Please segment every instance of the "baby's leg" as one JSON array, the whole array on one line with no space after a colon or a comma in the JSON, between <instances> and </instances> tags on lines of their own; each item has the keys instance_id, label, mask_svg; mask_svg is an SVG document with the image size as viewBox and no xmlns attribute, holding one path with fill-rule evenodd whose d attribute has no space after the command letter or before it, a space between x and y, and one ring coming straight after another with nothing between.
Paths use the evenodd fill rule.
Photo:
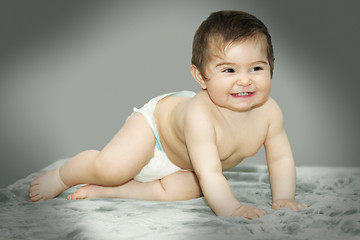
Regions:
<instances>
[{"instance_id":1,"label":"baby's leg","mask_svg":"<svg viewBox=\"0 0 360 240\"><path fill-rule=\"evenodd\" d=\"M69 187L81 184L92 184L108 186L115 185L120 185L128 181L138 174L143 167L147 164L152 157L154 152L155 142L154 134L151 128L145 118L141 113L135 113L129 118L121 129L105 147L101 152L95 151L86 151L79 154L73 158L62 167L48 172L35 179L30 186L30 197L29 201L36 201L48 199L55 197Z\"/></svg>"},{"instance_id":2,"label":"baby's leg","mask_svg":"<svg viewBox=\"0 0 360 240\"><path fill-rule=\"evenodd\" d=\"M192 172L185 171L181 171L170 175L162 179L146 183L142 183L134 180L132 180L122 185L113 187L109 187L93 185L88 185L80 188L74 193L68 196L68 200L73 200L93 198L120 198L144 200L161 201L175 201L186 200L200 197L201 191L196 175Z\"/></svg>"},{"instance_id":3,"label":"baby's leg","mask_svg":"<svg viewBox=\"0 0 360 240\"><path fill-rule=\"evenodd\" d=\"M29 194L29 201L32 202L54 198L62 192L71 187L65 184L60 176L60 168L56 168L45 173L33 180L30 185ZM90 161L98 156L99 151L93 150L89 150L78 154L70 161L82 161L86 160Z\"/></svg>"},{"instance_id":4,"label":"baby's leg","mask_svg":"<svg viewBox=\"0 0 360 240\"><path fill-rule=\"evenodd\" d=\"M29 201L32 202L55 197L60 193L64 191L69 188L68 186L63 183L60 177L59 172L59 168L57 168L50 171L49 171L37 178L31 183L29 191Z\"/></svg>"}]
</instances>

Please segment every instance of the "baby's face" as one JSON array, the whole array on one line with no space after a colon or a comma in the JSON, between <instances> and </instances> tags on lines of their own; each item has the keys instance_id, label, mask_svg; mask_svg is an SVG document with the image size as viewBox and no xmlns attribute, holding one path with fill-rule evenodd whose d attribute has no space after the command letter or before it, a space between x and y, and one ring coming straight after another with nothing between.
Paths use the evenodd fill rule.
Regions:
<instances>
[{"instance_id":1,"label":"baby's face","mask_svg":"<svg viewBox=\"0 0 360 240\"><path fill-rule=\"evenodd\" d=\"M206 88L211 99L218 106L239 112L245 112L262 105L269 99L271 76L267 53L267 43L265 38L252 38L239 42L235 42L226 48L224 52L221 56L214 56L208 63L206 67L206 74L207 80L205 80L203 88Z\"/></svg>"}]
</instances>

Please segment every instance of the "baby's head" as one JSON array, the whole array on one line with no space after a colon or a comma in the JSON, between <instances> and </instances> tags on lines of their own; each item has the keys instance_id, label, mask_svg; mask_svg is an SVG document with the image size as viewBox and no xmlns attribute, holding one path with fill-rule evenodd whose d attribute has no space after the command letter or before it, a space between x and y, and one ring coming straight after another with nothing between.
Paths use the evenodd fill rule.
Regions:
<instances>
[{"instance_id":1,"label":"baby's head","mask_svg":"<svg viewBox=\"0 0 360 240\"><path fill-rule=\"evenodd\" d=\"M233 43L246 40L250 38L260 38L265 36L267 41L267 50L271 76L273 75L274 61L274 57L271 37L265 25L258 19L254 16L244 12L238 11L221 11L213 13L200 25L195 34L193 42L192 57L191 62L199 71L206 80L206 64L211 60L213 56L218 56L225 53L226 47Z\"/></svg>"}]
</instances>

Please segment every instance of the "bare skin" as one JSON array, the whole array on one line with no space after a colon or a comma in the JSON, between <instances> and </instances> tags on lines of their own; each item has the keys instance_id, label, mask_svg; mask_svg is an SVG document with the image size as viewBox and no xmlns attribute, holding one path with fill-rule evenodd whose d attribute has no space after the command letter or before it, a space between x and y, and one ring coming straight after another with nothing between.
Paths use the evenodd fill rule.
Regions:
<instances>
[{"instance_id":1,"label":"bare skin","mask_svg":"<svg viewBox=\"0 0 360 240\"><path fill-rule=\"evenodd\" d=\"M163 147L167 155L175 165L190 172L178 172L160 180L149 183L140 183L132 180L152 158L155 144L154 135L149 125L140 113L134 114L102 151L85 151L76 156L58 170L60 178L55 179L54 174L46 173L33 181L30 188L30 201L38 201L55 197L64 190L64 186L73 186L79 184L89 184L98 186L87 186L70 195L68 199L76 199L96 197L116 197L155 200L182 200L199 196L201 189L208 204L218 216L238 216L253 219L268 214L265 210L243 205L235 198L221 171L237 166L244 158L254 155L264 144L269 170L274 209L281 207L296 210L306 206L294 202L295 188L295 167L291 150L283 125L282 113L275 101L269 97L270 87L270 74L264 42L251 39L237 43L228 49L222 58L215 58L208 64L206 81L195 66L191 66L191 73L202 89L192 98L172 96L162 99L156 107L154 115ZM48 187L47 182L56 182L52 190ZM239 58L239 53L247 57ZM164 189L159 191L150 189ZM194 170L196 175L190 173ZM187 182L186 186L181 182Z\"/></svg>"},{"instance_id":2,"label":"bare skin","mask_svg":"<svg viewBox=\"0 0 360 240\"><path fill-rule=\"evenodd\" d=\"M180 171L170 175L162 179L153 181L151 182L143 183L133 180L119 186L109 186L109 187L94 185L87 185L80 188L74 193L70 194L67 199L70 200L74 200L96 198L114 198L135 199L144 200L167 201L175 201L188 200L200 197L201 191L200 187L195 174L189 171ZM137 188L137 192L133 190Z\"/></svg>"}]
</instances>

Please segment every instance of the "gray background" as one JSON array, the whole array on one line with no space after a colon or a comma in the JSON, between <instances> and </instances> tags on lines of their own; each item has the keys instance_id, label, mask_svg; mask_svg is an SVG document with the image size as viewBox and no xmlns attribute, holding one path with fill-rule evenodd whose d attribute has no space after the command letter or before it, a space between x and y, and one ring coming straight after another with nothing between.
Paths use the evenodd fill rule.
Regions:
<instances>
[{"instance_id":1,"label":"gray background","mask_svg":"<svg viewBox=\"0 0 360 240\"><path fill-rule=\"evenodd\" d=\"M67 158L87 149L101 149L119 129L134 107L140 107L150 98L168 92L186 89L196 91L200 89L189 73L192 37L197 27L211 12L226 9L234 9L248 11L262 20L268 27L272 36L276 59L274 76L272 82L272 97L277 100L284 112L286 127L292 146L297 166L359 166L360 162L357 156L360 114L358 105L360 98L358 92L360 83L359 50L360 34L358 28L360 20L357 1L195 1L35 1L1 0L0 8L0 188L12 182L44 167L61 158ZM245 161L246 164L266 162L262 150L258 155Z\"/></svg>"}]
</instances>

